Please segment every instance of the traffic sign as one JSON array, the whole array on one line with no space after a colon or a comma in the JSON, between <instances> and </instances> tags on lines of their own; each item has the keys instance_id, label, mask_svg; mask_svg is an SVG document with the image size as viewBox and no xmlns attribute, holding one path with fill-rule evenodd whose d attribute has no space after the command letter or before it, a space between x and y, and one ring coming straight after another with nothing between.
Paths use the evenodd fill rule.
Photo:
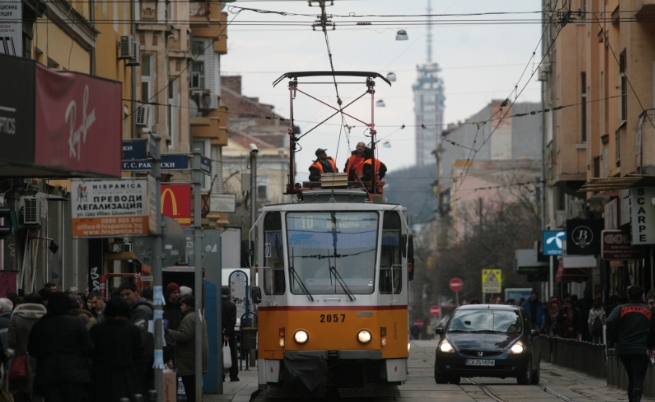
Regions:
<instances>
[{"instance_id":1,"label":"traffic sign","mask_svg":"<svg viewBox=\"0 0 655 402\"><path fill-rule=\"evenodd\" d=\"M436 305L430 307L430 314L433 316L439 316L440 314L440 306Z\"/></svg>"},{"instance_id":2,"label":"traffic sign","mask_svg":"<svg viewBox=\"0 0 655 402\"><path fill-rule=\"evenodd\" d=\"M452 278L450 282L450 289L453 291L457 292L463 289L463 281L459 278Z\"/></svg>"},{"instance_id":3,"label":"traffic sign","mask_svg":"<svg viewBox=\"0 0 655 402\"><path fill-rule=\"evenodd\" d=\"M422 319L418 319L414 322L414 326L415 325L421 329L424 327L424 321Z\"/></svg>"},{"instance_id":4,"label":"traffic sign","mask_svg":"<svg viewBox=\"0 0 655 402\"><path fill-rule=\"evenodd\" d=\"M498 269L482 269L482 277L483 293L501 293L502 285L502 270Z\"/></svg>"}]
</instances>

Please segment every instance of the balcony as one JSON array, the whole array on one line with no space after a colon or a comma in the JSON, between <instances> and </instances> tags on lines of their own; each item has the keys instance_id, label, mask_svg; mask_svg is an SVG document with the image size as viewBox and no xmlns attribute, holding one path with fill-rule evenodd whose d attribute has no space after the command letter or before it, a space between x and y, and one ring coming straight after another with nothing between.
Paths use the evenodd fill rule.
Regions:
<instances>
[{"instance_id":1,"label":"balcony","mask_svg":"<svg viewBox=\"0 0 655 402\"><path fill-rule=\"evenodd\" d=\"M655 0L637 0L635 3L635 8L637 11L635 17L639 20L646 20L653 23L653 18L655 15Z\"/></svg>"},{"instance_id":2,"label":"balcony","mask_svg":"<svg viewBox=\"0 0 655 402\"><path fill-rule=\"evenodd\" d=\"M191 129L193 138L209 138L211 145L222 146L226 146L228 137L227 132L227 106L223 105L216 110L211 110L203 117L195 117L190 119Z\"/></svg>"}]
</instances>

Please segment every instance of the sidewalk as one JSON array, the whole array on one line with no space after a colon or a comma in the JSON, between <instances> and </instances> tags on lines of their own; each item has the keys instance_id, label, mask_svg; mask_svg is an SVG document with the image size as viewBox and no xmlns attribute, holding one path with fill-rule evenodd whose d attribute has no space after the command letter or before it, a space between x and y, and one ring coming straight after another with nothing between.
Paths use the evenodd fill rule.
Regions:
<instances>
[{"instance_id":1,"label":"sidewalk","mask_svg":"<svg viewBox=\"0 0 655 402\"><path fill-rule=\"evenodd\" d=\"M258 390L258 379L257 368L256 367L250 367L248 371L243 370L239 372L239 377L240 381L234 382L229 381L229 377L223 384L223 395L218 395L216 394L203 396L203 402L219 402L217 401L249 402L253 393Z\"/></svg>"}]
</instances>

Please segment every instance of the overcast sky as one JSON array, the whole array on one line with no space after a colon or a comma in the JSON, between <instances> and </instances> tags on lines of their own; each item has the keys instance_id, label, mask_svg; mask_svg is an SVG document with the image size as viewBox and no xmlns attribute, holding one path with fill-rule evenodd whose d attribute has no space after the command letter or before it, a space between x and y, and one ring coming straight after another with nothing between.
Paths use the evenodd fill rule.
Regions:
<instances>
[{"instance_id":1,"label":"overcast sky","mask_svg":"<svg viewBox=\"0 0 655 402\"><path fill-rule=\"evenodd\" d=\"M540 86L535 77L527 81L539 61L540 47L536 58L530 59L541 37L540 14L525 13L519 14L472 17L441 16L433 19L433 61L440 65L445 86L445 123L453 123L475 114L493 99L506 99L528 65L527 70L519 84L520 88L529 83L518 101L540 101ZM375 109L380 142L389 141L391 147L380 147L379 156L389 169L398 169L415 164L415 136L412 85L417 77L416 66L427 61L427 28L425 24L415 25L426 17L397 17L335 18L338 27L328 34L335 70L375 71L385 75L393 71L398 77L391 87L378 80L376 99L383 99L387 107ZM221 58L222 75L243 75L243 95L260 98L261 102L274 105L276 113L289 117L289 98L286 80L274 88L272 82L286 71L330 70L326 41L322 32L299 26L261 26L264 21L311 24L315 17L285 16L244 10L237 16L230 11L227 21L235 20L228 30L228 54ZM354 126L349 137L340 132L340 120L337 116L301 140L302 151L297 153L298 172L305 172L314 158L314 151L319 147L328 148L328 155L336 157L340 170L358 141L370 141L364 135L364 125L347 117L347 124ZM335 5L327 8L329 14L426 15L428 0L335 0ZM492 12L531 12L540 10L540 0L431 0L433 14L446 14ZM304 133L331 114L330 109L299 93L293 108L296 121ZM265 10L318 15L319 8L310 8L306 0L276 1L240 0L229 5ZM334 85L305 85L300 88L331 104L337 104ZM498 24L469 23L457 25L444 23L456 19L519 19L535 21L527 24L506 23ZM370 100L366 97L348 109L352 115L364 121L370 121ZM345 104L365 92L365 85L339 85L339 93ZM370 21L374 25L352 27L339 25L343 21ZM409 41L395 41L397 29L406 29ZM378 22L397 23L393 27L377 26ZM251 26L237 25L252 22Z\"/></svg>"}]
</instances>

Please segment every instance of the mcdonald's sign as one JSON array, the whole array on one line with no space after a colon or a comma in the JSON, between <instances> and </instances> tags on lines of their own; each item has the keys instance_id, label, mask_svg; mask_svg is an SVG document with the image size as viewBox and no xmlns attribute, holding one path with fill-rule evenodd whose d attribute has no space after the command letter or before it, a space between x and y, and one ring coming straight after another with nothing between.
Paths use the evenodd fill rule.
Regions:
<instances>
[{"instance_id":1,"label":"mcdonald's sign","mask_svg":"<svg viewBox=\"0 0 655 402\"><path fill-rule=\"evenodd\" d=\"M161 184L161 211L163 216L168 216L174 219L183 226L191 226L191 184Z\"/></svg>"}]
</instances>

